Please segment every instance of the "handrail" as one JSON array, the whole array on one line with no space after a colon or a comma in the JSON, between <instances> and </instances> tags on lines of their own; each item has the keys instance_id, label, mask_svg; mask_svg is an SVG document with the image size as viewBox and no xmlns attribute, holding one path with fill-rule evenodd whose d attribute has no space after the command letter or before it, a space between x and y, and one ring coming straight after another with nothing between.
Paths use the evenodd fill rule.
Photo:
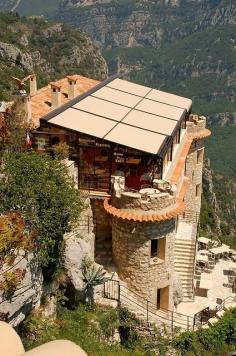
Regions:
<instances>
[{"instance_id":1,"label":"handrail","mask_svg":"<svg viewBox=\"0 0 236 356\"><path fill-rule=\"evenodd\" d=\"M224 307L227 301L232 300L232 301L236 301L236 296L228 296L228 297L224 299L220 305L215 307L212 311L215 316L217 312L223 310ZM196 321L200 316L201 320L200 321L202 326L202 316L206 311L208 314L209 318L211 317L210 308L208 307L206 307L194 315L194 326L196 325ZM208 318L207 322L209 320Z\"/></svg>"},{"instance_id":2,"label":"handrail","mask_svg":"<svg viewBox=\"0 0 236 356\"><path fill-rule=\"evenodd\" d=\"M125 288L127 290L131 293L136 295L139 298L144 299L142 300L147 301L146 299L142 297L137 293L130 289L126 286L122 284L121 283L121 287ZM174 311L165 308L161 308L161 310L172 313ZM189 316L181 313L175 312L173 313L175 313L182 316L188 317ZM151 305L153 305L156 310L156 305L150 301L148 300ZM193 320L193 317L189 317L192 318Z\"/></svg>"}]
</instances>

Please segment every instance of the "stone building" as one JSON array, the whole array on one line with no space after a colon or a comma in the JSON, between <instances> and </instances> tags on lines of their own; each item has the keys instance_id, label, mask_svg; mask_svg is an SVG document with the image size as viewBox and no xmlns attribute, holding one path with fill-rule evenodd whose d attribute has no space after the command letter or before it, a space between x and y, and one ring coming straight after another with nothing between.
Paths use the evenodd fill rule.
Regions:
<instances>
[{"instance_id":1,"label":"stone building","mask_svg":"<svg viewBox=\"0 0 236 356\"><path fill-rule=\"evenodd\" d=\"M40 93L34 93L35 108L32 112L32 117L37 127L34 133L34 148L40 152L48 152L53 155L53 145L64 141L69 145L70 156L81 192L89 195L92 209L95 229L95 260L109 270L115 267L120 280L126 283L130 289L142 298L148 299L159 308L173 310L176 299L176 285L181 284L184 301L191 301L194 297L193 279L195 262L196 236L201 203L202 175L204 148L203 140L211 134L206 128L206 118L191 113L192 101L188 99L139 85L113 77L101 83L90 80L87 89L77 95L81 79L84 84L87 78L73 76L67 78L68 91L62 95L61 87L56 83L51 83L51 105L41 113L40 108Z\"/></svg>"}]
</instances>

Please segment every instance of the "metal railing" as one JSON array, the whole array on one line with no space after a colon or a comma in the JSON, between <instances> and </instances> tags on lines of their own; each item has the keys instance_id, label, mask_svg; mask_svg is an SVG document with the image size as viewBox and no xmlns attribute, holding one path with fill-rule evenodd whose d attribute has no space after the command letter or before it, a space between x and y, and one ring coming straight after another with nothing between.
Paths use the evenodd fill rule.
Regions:
<instances>
[{"instance_id":1,"label":"metal railing","mask_svg":"<svg viewBox=\"0 0 236 356\"><path fill-rule=\"evenodd\" d=\"M217 312L224 310L224 307L228 304L226 303L231 303L236 302L236 296L230 296L228 297L222 301L222 303L217 306L213 309L211 309L208 307L203 309L194 315L194 327L202 327L202 325L207 324L208 320L211 318L216 316Z\"/></svg>"},{"instance_id":2,"label":"metal railing","mask_svg":"<svg viewBox=\"0 0 236 356\"><path fill-rule=\"evenodd\" d=\"M104 283L104 297L113 300L117 300L120 306L126 307L135 314L139 314L143 315L138 317L148 324L155 324L159 326L165 325L170 329L172 334L174 333L175 329L179 328L185 330L194 330L194 318L190 316L170 310L163 308L158 309L156 305L149 300L142 297L138 294L124 285L123 285L118 281L114 281L110 280Z\"/></svg>"},{"instance_id":3,"label":"metal railing","mask_svg":"<svg viewBox=\"0 0 236 356\"><path fill-rule=\"evenodd\" d=\"M79 187L77 188L84 190L84 189L90 192L91 191L95 191L97 190L105 192L109 192L110 188L110 180L108 175L88 174L79 173Z\"/></svg>"}]
</instances>

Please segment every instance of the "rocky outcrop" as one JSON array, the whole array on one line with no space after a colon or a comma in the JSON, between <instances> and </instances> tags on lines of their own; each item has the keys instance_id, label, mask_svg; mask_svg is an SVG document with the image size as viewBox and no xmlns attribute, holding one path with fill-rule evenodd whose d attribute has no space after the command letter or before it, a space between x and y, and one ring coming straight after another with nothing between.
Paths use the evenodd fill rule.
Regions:
<instances>
[{"instance_id":1,"label":"rocky outcrop","mask_svg":"<svg viewBox=\"0 0 236 356\"><path fill-rule=\"evenodd\" d=\"M206 158L205 163L205 164L203 168L203 193L206 200L209 203L213 210L214 215L215 229L218 235L222 234L221 233L221 226L220 228L221 222L219 216L219 207L218 203L214 189L213 181L212 172L210 165L210 160Z\"/></svg>"},{"instance_id":2,"label":"rocky outcrop","mask_svg":"<svg viewBox=\"0 0 236 356\"><path fill-rule=\"evenodd\" d=\"M40 302L43 290L43 279L41 270L38 264L37 258L33 253L29 254L27 260L23 251L17 258L15 262L15 266L11 270L15 270L18 268L22 269L26 271L24 278L17 288L13 295L9 298L4 296L4 294L1 290L0 295L0 313L8 314L8 320L12 326L16 326L25 319L25 317L31 310L40 306ZM0 276L7 268L7 266L3 266L2 270L0 272Z\"/></svg>"},{"instance_id":3,"label":"rocky outcrop","mask_svg":"<svg viewBox=\"0 0 236 356\"><path fill-rule=\"evenodd\" d=\"M11 99L10 95L13 90L9 78L12 76L23 77L27 74L37 73L38 83L44 84L70 74L75 73L100 80L106 79L108 70L105 59L103 58L99 49L93 42L88 35L78 30L69 28L61 23L51 23L42 19L32 20L22 20L18 17L13 15L5 15L0 13L0 31L1 35L0 46L0 75L1 79L0 86L0 100L7 100Z\"/></svg>"},{"instance_id":4,"label":"rocky outcrop","mask_svg":"<svg viewBox=\"0 0 236 356\"><path fill-rule=\"evenodd\" d=\"M65 10L59 12L56 16L66 22L74 25L82 29L88 33L105 48L130 47L130 43L134 43L132 47L149 45L156 48L160 46L163 40L173 42L197 31L216 26L236 23L236 6L233 2L213 4L211 0L194 1L190 0L182 1L178 0L140 1L131 1L122 3L111 1L72 0L64 2ZM176 11L176 7L184 10ZM93 17L93 21L89 20Z\"/></svg>"},{"instance_id":5,"label":"rocky outcrop","mask_svg":"<svg viewBox=\"0 0 236 356\"><path fill-rule=\"evenodd\" d=\"M25 69L29 71L33 71L34 64L32 56L28 53L23 53L20 49L13 45L8 43L0 42L0 55L4 60L8 60L13 66L15 65L19 65L21 66Z\"/></svg>"},{"instance_id":6,"label":"rocky outcrop","mask_svg":"<svg viewBox=\"0 0 236 356\"><path fill-rule=\"evenodd\" d=\"M90 204L89 199L85 199L84 204L85 208L80 216L79 225L76 229L69 233L65 235L65 239L64 264L67 276L69 277L70 281L74 287L77 291L81 291L84 285L83 278L81 270L81 264L84 259L87 258L92 262L94 262L94 234L93 230L94 228L93 223L92 212Z\"/></svg>"}]
</instances>

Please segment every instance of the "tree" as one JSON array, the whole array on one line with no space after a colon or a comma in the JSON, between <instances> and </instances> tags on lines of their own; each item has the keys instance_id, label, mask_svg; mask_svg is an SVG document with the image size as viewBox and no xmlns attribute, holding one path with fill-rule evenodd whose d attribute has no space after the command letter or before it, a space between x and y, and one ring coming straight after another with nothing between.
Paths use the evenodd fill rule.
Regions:
<instances>
[{"instance_id":1,"label":"tree","mask_svg":"<svg viewBox=\"0 0 236 356\"><path fill-rule=\"evenodd\" d=\"M74 183L70 177L64 164L59 160L55 160L45 154L40 155L34 152L28 152L24 153L12 153L5 156L4 160L3 177L0 181L0 212L11 211L20 212L25 220L26 224L30 231L36 232L36 239L39 257L45 277L51 277L58 263L63 243L63 235L71 230L78 220L81 209L81 205L78 192L74 187Z\"/></svg>"},{"instance_id":2,"label":"tree","mask_svg":"<svg viewBox=\"0 0 236 356\"><path fill-rule=\"evenodd\" d=\"M0 155L2 156L5 151L21 151L26 150L26 132L33 128L33 123L27 120L26 119L26 114L24 110L21 105L15 103L11 108L8 113L4 116L0 114Z\"/></svg>"}]
</instances>

